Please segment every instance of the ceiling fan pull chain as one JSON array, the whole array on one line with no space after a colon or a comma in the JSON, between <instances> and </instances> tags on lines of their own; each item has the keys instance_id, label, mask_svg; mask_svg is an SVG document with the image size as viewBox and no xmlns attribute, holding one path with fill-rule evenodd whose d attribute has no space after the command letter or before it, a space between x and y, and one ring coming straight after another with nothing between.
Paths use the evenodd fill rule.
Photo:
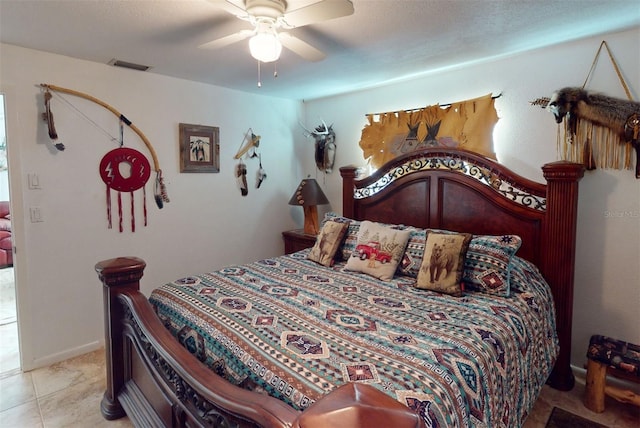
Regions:
<instances>
[{"instance_id":1,"label":"ceiling fan pull chain","mask_svg":"<svg viewBox=\"0 0 640 428\"><path fill-rule=\"evenodd\" d=\"M260 66L261 61L258 60L257 62L258 64L258 76L257 87L260 88L261 88L262 84L261 83L261 64Z\"/></svg>"},{"instance_id":2,"label":"ceiling fan pull chain","mask_svg":"<svg viewBox=\"0 0 640 428\"><path fill-rule=\"evenodd\" d=\"M277 61L278 60L274 61L274 78L277 78L278 77L277 66Z\"/></svg>"}]
</instances>

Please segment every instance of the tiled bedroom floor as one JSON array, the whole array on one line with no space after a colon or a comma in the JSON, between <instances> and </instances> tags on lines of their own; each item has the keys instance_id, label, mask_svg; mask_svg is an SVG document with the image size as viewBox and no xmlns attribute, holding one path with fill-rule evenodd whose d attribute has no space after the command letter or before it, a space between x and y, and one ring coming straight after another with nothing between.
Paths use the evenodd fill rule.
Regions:
<instances>
[{"instance_id":1,"label":"tiled bedroom floor","mask_svg":"<svg viewBox=\"0 0 640 428\"><path fill-rule=\"evenodd\" d=\"M38 427L53 428L72 427L111 428L132 427L131 422L125 418L115 421L107 421L102 418L99 407L105 388L104 376L105 372L104 351L100 350L27 373L16 371L0 375L0 425L4 428L27 428ZM606 410L602 415L591 412L582 406L582 397L585 384L578 379L576 387L569 393L557 391L545 386L537 404L523 428L543 428L553 407L557 406L598 422L611 428L637 428L640 424L640 409L630 405L624 405L608 399Z\"/></svg>"},{"instance_id":2,"label":"tiled bedroom floor","mask_svg":"<svg viewBox=\"0 0 640 428\"><path fill-rule=\"evenodd\" d=\"M100 414L100 402L106 387L105 376L104 349L103 349L26 373L15 372L3 374L0 380L0 426L8 428L67 427L111 427L116 428L133 426L129 420L125 418L115 421L106 421Z\"/></svg>"}]
</instances>

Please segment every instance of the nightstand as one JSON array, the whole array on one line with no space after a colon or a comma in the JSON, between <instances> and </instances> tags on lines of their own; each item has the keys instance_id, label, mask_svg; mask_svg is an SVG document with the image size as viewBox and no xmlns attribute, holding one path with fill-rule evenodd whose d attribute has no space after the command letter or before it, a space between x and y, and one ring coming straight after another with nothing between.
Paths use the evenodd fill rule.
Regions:
<instances>
[{"instance_id":1,"label":"nightstand","mask_svg":"<svg viewBox=\"0 0 640 428\"><path fill-rule=\"evenodd\" d=\"M311 247L315 244L317 236L313 235L305 234L303 229L296 229L282 232L283 237L285 245L285 254L289 254L295 252Z\"/></svg>"}]
</instances>

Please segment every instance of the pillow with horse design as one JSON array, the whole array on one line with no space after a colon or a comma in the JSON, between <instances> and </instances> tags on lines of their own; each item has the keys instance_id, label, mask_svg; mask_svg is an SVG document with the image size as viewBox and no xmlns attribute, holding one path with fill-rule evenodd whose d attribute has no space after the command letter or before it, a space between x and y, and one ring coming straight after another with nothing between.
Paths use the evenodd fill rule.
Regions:
<instances>
[{"instance_id":1,"label":"pillow with horse design","mask_svg":"<svg viewBox=\"0 0 640 428\"><path fill-rule=\"evenodd\" d=\"M321 230L317 237L315 244L307 255L307 258L325 266L332 266L337 252L341 245L344 236L348 228L348 223L345 223L333 221L326 221L323 225Z\"/></svg>"},{"instance_id":2,"label":"pillow with horse design","mask_svg":"<svg viewBox=\"0 0 640 428\"><path fill-rule=\"evenodd\" d=\"M348 225L342 245L337 258L342 258L342 260L348 260L355 249L358 234L360 229L361 221L357 221L340 215L334 212L327 212L324 217L322 224L331 221L348 224Z\"/></svg>"},{"instance_id":3,"label":"pillow with horse design","mask_svg":"<svg viewBox=\"0 0 640 428\"><path fill-rule=\"evenodd\" d=\"M377 223L369 221L362 221L358 235L355 248L347 261L346 269L367 274L387 282L394 277L395 272L405 250L410 232L407 230L400 230Z\"/></svg>"},{"instance_id":4,"label":"pillow with horse design","mask_svg":"<svg viewBox=\"0 0 640 428\"><path fill-rule=\"evenodd\" d=\"M435 291L456 296L462 296L462 278L467 250L473 235L466 233L440 233L427 230L426 235L424 257L417 278L416 284L417 288Z\"/></svg>"}]
</instances>

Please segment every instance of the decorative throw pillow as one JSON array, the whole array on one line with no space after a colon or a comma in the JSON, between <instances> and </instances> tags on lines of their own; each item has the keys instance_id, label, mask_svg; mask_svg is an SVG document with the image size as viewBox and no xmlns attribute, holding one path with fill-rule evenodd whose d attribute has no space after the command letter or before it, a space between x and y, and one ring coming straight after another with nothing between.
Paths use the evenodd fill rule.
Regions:
<instances>
[{"instance_id":1,"label":"decorative throw pillow","mask_svg":"<svg viewBox=\"0 0 640 428\"><path fill-rule=\"evenodd\" d=\"M522 241L518 235L506 235L498 236L480 235L474 237L470 243L465 262L465 268L463 280L468 289L501 296L508 297L510 293L510 280L511 260L521 245Z\"/></svg>"},{"instance_id":2,"label":"decorative throw pillow","mask_svg":"<svg viewBox=\"0 0 640 428\"><path fill-rule=\"evenodd\" d=\"M411 232L409 240L398 270L400 274L412 277L417 278L424 256L426 237L428 231L446 234L457 234L458 232L440 229L424 229L408 226L407 229L411 230Z\"/></svg>"},{"instance_id":3,"label":"decorative throw pillow","mask_svg":"<svg viewBox=\"0 0 640 428\"><path fill-rule=\"evenodd\" d=\"M323 224L328 221L332 221L349 224L341 250L337 255L347 261L355 249L358 235L360 228L361 222L341 216L334 212L327 212L324 217Z\"/></svg>"},{"instance_id":4,"label":"decorative throw pillow","mask_svg":"<svg viewBox=\"0 0 640 428\"><path fill-rule=\"evenodd\" d=\"M348 223L344 223L333 221L326 221L323 225L314 245L308 254L307 258L325 266L333 266L335 256L342 242L344 236L348 228Z\"/></svg>"},{"instance_id":5,"label":"decorative throw pillow","mask_svg":"<svg viewBox=\"0 0 640 428\"><path fill-rule=\"evenodd\" d=\"M346 264L346 268L353 271L362 272L385 281L392 279L406 247L410 232L409 230L400 230L377 223L366 221L361 221L360 228L357 238L356 245Z\"/></svg>"},{"instance_id":6,"label":"decorative throw pillow","mask_svg":"<svg viewBox=\"0 0 640 428\"><path fill-rule=\"evenodd\" d=\"M426 235L427 230L409 227L410 233L408 243L398 268L398 273L404 275L417 278L424 255Z\"/></svg>"},{"instance_id":7,"label":"decorative throw pillow","mask_svg":"<svg viewBox=\"0 0 640 428\"><path fill-rule=\"evenodd\" d=\"M462 296L462 287L461 283L465 258L472 235L467 233L441 233L427 230L426 235L424 255L417 278L416 287L458 296Z\"/></svg>"}]
</instances>

